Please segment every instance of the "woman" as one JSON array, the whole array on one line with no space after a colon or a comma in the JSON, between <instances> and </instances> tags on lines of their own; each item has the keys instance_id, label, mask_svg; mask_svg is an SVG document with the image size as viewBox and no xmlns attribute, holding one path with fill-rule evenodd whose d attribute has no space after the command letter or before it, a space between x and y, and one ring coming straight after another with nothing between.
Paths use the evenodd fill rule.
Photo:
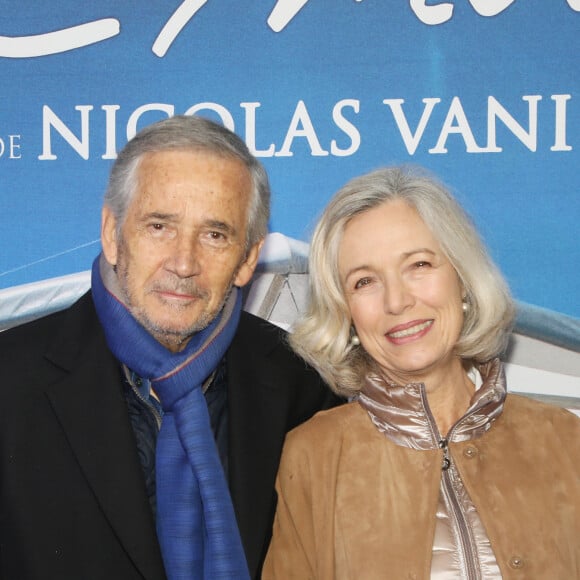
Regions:
<instances>
[{"instance_id":1,"label":"woman","mask_svg":"<svg viewBox=\"0 0 580 580\"><path fill-rule=\"evenodd\" d=\"M350 181L331 201L318 224L311 245L309 309L291 336L294 349L317 368L335 392L353 398L351 403L318 415L288 435L277 481L279 499L273 537L263 573L264 580L421 579L431 578L567 580L580 578L580 420L568 411L508 394L499 357L506 345L515 311L507 287L486 252L472 224L450 194L432 178L395 168L377 171Z\"/></svg>"}]
</instances>

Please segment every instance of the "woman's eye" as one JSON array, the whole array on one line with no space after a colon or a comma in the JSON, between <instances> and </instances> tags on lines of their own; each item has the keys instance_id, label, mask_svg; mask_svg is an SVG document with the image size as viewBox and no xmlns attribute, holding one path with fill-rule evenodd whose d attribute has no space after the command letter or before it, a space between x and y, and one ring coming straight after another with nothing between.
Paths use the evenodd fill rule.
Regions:
<instances>
[{"instance_id":1,"label":"woman's eye","mask_svg":"<svg viewBox=\"0 0 580 580\"><path fill-rule=\"evenodd\" d=\"M365 277L358 280L356 282L354 286L355 290L368 285L369 283L370 285L371 279L369 277Z\"/></svg>"},{"instance_id":2,"label":"woman's eye","mask_svg":"<svg viewBox=\"0 0 580 580\"><path fill-rule=\"evenodd\" d=\"M415 267L420 268L428 267L431 266L431 263L427 261L419 261L415 263Z\"/></svg>"}]
</instances>

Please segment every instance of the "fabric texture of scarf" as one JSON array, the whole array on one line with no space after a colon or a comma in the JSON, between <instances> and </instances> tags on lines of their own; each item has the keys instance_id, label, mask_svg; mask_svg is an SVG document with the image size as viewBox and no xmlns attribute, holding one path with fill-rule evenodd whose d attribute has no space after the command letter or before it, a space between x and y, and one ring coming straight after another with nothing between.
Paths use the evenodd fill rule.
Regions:
<instances>
[{"instance_id":1,"label":"fabric texture of scarf","mask_svg":"<svg viewBox=\"0 0 580 580\"><path fill-rule=\"evenodd\" d=\"M92 292L98 316L104 329L108 346L117 359L142 377L150 380L152 388L160 398L164 412L156 449L157 493L157 529L168 580L242 580L250 578L229 490L220 461L201 387L203 382L217 366L233 339L241 313L241 293L234 287L221 313L207 328L195 334L182 352L172 353L151 336L133 317L121 300L116 275L102 255L92 265Z\"/></svg>"}]
</instances>

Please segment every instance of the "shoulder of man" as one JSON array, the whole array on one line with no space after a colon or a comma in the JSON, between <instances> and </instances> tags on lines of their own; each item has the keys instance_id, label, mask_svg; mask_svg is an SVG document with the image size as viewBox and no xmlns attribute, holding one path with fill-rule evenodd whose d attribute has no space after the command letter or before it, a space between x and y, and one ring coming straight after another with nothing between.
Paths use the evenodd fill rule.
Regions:
<instances>
[{"instance_id":1,"label":"shoulder of man","mask_svg":"<svg viewBox=\"0 0 580 580\"><path fill-rule=\"evenodd\" d=\"M293 351L288 342L288 333L283 329L265 320L247 312L243 312L238 329L228 353L230 365L234 364L238 368L270 376L275 379L276 384L280 387L284 386L293 392L296 397L305 400L311 399L317 408L329 408L340 404L344 401L335 395L323 381L318 373Z\"/></svg>"},{"instance_id":2,"label":"shoulder of man","mask_svg":"<svg viewBox=\"0 0 580 580\"><path fill-rule=\"evenodd\" d=\"M289 367L319 380L319 375L301 358L291 348L288 341L288 332L266 320L244 311L241 318L232 346L238 353L242 353L251 358L267 358L275 363L282 365L285 371Z\"/></svg>"},{"instance_id":3,"label":"shoulder of man","mask_svg":"<svg viewBox=\"0 0 580 580\"><path fill-rule=\"evenodd\" d=\"M37 319L0 332L0 374L9 376L15 373L21 374L41 372L40 368L45 360L51 358L51 353L66 353L66 359L71 360L93 339L103 334L95 311L89 291L76 302L65 309L47 315Z\"/></svg>"},{"instance_id":4,"label":"shoulder of man","mask_svg":"<svg viewBox=\"0 0 580 580\"><path fill-rule=\"evenodd\" d=\"M278 343L287 344L287 332L283 329L266 320L246 311L242 312L236 336L236 339L252 336L254 341L260 346L267 348L268 346L275 347Z\"/></svg>"},{"instance_id":5,"label":"shoulder of man","mask_svg":"<svg viewBox=\"0 0 580 580\"><path fill-rule=\"evenodd\" d=\"M47 333L52 332L61 327L69 318L74 317L80 324L92 321L96 321L96 313L93 305L90 291L88 291L72 304L64 309L45 315L30 321L19 324L4 331L0 332L0 343L5 347L12 345L18 346L23 340L35 342L42 341L42 337Z\"/></svg>"}]
</instances>

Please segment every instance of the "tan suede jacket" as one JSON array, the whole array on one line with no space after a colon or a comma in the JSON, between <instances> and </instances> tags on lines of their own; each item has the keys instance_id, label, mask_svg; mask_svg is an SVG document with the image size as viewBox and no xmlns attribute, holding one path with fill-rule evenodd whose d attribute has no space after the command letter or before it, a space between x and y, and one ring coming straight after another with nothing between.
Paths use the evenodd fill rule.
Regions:
<instances>
[{"instance_id":1,"label":"tan suede jacket","mask_svg":"<svg viewBox=\"0 0 580 580\"><path fill-rule=\"evenodd\" d=\"M395 444L378 431L365 411L355 402L318 415L288 435L277 481L279 498L273 538L262 575L264 580L420 580L429 579L441 475L442 450L419 451ZM508 395L503 412L490 430L477 440L449 444L449 451L485 528L504 580L580 580L580 419L567 411L514 395Z\"/></svg>"}]
</instances>

